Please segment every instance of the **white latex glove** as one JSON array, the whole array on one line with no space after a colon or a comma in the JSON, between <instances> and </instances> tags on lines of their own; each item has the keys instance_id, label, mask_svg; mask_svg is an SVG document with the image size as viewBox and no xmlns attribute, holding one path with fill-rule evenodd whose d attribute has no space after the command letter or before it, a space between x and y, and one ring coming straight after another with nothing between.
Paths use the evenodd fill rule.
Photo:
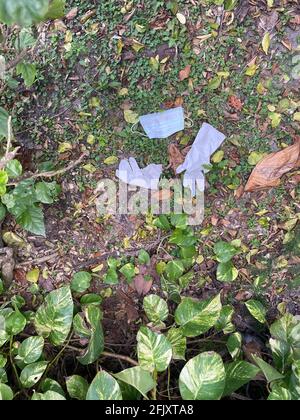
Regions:
<instances>
[{"instance_id":1,"label":"white latex glove","mask_svg":"<svg viewBox=\"0 0 300 420\"><path fill-rule=\"evenodd\" d=\"M193 198L196 194L196 186L200 191L204 191L205 187L205 178L204 173L208 172L202 165L209 165L211 157L224 141L225 135L220 132L210 125L204 122L195 140L191 149L187 155L183 164L178 167L176 172L179 174L186 170L183 182L184 187L190 188Z\"/></svg>"},{"instance_id":2,"label":"white latex glove","mask_svg":"<svg viewBox=\"0 0 300 420\"><path fill-rule=\"evenodd\" d=\"M149 165L143 169L140 169L135 159L131 157L132 158L122 160L120 163L119 168L116 172L116 176L123 182L127 184L147 189L157 190L158 188L159 181L162 171L162 165L158 165L154 164Z\"/></svg>"}]
</instances>

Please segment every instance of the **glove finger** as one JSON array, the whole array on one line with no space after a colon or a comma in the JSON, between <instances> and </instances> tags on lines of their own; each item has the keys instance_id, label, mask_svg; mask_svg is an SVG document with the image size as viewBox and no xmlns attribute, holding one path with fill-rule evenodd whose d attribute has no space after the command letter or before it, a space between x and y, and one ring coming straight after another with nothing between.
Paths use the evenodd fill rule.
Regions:
<instances>
[{"instance_id":1,"label":"glove finger","mask_svg":"<svg viewBox=\"0 0 300 420\"><path fill-rule=\"evenodd\" d=\"M129 162L133 173L135 177L139 177L142 176L142 172L140 168L137 163L136 159L131 157L130 159L129 157Z\"/></svg>"},{"instance_id":2,"label":"glove finger","mask_svg":"<svg viewBox=\"0 0 300 420\"><path fill-rule=\"evenodd\" d=\"M195 178L188 173L186 173L184 177L183 184L183 185L185 188L189 188L191 192L193 198L195 196L196 192L196 185Z\"/></svg>"},{"instance_id":3,"label":"glove finger","mask_svg":"<svg viewBox=\"0 0 300 420\"><path fill-rule=\"evenodd\" d=\"M203 173L201 172L197 178L196 180L196 184L199 191L204 192L205 188L205 177Z\"/></svg>"}]
</instances>

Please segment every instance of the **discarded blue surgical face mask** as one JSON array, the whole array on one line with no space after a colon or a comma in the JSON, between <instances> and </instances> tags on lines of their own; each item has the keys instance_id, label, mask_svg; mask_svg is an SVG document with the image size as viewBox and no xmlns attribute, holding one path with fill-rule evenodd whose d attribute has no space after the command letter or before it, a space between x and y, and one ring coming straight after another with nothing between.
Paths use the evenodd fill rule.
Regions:
<instances>
[{"instance_id":1,"label":"discarded blue surgical face mask","mask_svg":"<svg viewBox=\"0 0 300 420\"><path fill-rule=\"evenodd\" d=\"M140 117L140 122L143 128L147 135L150 139L159 138L163 139L168 137L178 132L183 130L185 126L184 117L184 111L182 107L178 107L162 112L145 115Z\"/></svg>"}]
</instances>

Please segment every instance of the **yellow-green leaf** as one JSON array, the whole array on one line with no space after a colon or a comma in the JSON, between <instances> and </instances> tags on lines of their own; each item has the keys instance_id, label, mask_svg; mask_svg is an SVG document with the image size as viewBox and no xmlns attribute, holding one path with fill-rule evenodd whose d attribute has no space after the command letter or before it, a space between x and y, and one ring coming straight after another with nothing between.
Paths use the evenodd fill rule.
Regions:
<instances>
[{"instance_id":1,"label":"yellow-green leaf","mask_svg":"<svg viewBox=\"0 0 300 420\"><path fill-rule=\"evenodd\" d=\"M293 116L293 120L296 121L300 122L300 112L296 112Z\"/></svg>"},{"instance_id":2,"label":"yellow-green leaf","mask_svg":"<svg viewBox=\"0 0 300 420\"><path fill-rule=\"evenodd\" d=\"M271 121L272 128L275 128L279 126L281 121L281 114L274 112L273 112L269 114L269 118Z\"/></svg>"},{"instance_id":3,"label":"yellow-green leaf","mask_svg":"<svg viewBox=\"0 0 300 420\"><path fill-rule=\"evenodd\" d=\"M60 143L58 148L58 152L60 153L64 153L68 151L72 150L72 144L67 142L62 142L64 143Z\"/></svg>"},{"instance_id":4,"label":"yellow-green leaf","mask_svg":"<svg viewBox=\"0 0 300 420\"><path fill-rule=\"evenodd\" d=\"M224 150L223 152L222 150L217 152L213 155L212 160L215 163L219 163L223 160L224 156Z\"/></svg>"},{"instance_id":5,"label":"yellow-green leaf","mask_svg":"<svg viewBox=\"0 0 300 420\"><path fill-rule=\"evenodd\" d=\"M87 164L82 167L88 172L91 173L95 173L97 169L96 169L94 165L90 164Z\"/></svg>"},{"instance_id":6,"label":"yellow-green leaf","mask_svg":"<svg viewBox=\"0 0 300 420\"><path fill-rule=\"evenodd\" d=\"M259 67L259 66L255 64L252 64L248 66L245 73L246 75L251 77L255 75Z\"/></svg>"},{"instance_id":7,"label":"yellow-green leaf","mask_svg":"<svg viewBox=\"0 0 300 420\"><path fill-rule=\"evenodd\" d=\"M142 49L146 47L141 43L139 41L133 40L133 42L132 47L135 52L139 52Z\"/></svg>"},{"instance_id":8,"label":"yellow-green leaf","mask_svg":"<svg viewBox=\"0 0 300 420\"><path fill-rule=\"evenodd\" d=\"M111 156L109 157L104 160L104 164L109 165L113 165L117 163L118 163L118 157L114 156Z\"/></svg>"},{"instance_id":9,"label":"yellow-green leaf","mask_svg":"<svg viewBox=\"0 0 300 420\"><path fill-rule=\"evenodd\" d=\"M269 50L271 41L270 34L268 31L264 36L262 42L262 46L263 50L267 56Z\"/></svg>"},{"instance_id":10,"label":"yellow-green leaf","mask_svg":"<svg viewBox=\"0 0 300 420\"><path fill-rule=\"evenodd\" d=\"M126 122L132 124L136 124L139 120L139 115L133 111L131 110L124 110L124 117Z\"/></svg>"},{"instance_id":11,"label":"yellow-green leaf","mask_svg":"<svg viewBox=\"0 0 300 420\"><path fill-rule=\"evenodd\" d=\"M264 158L265 154L257 152L253 152L249 155L248 160L249 165L254 166L256 165Z\"/></svg>"},{"instance_id":12,"label":"yellow-green leaf","mask_svg":"<svg viewBox=\"0 0 300 420\"><path fill-rule=\"evenodd\" d=\"M26 280L32 283L37 283L39 279L40 271L38 268L35 268L31 270L26 274Z\"/></svg>"}]
</instances>

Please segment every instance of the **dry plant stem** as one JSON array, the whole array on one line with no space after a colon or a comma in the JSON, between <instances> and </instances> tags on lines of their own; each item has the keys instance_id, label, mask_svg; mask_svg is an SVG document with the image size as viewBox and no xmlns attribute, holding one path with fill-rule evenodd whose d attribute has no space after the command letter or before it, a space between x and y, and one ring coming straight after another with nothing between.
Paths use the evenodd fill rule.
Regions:
<instances>
[{"instance_id":1,"label":"dry plant stem","mask_svg":"<svg viewBox=\"0 0 300 420\"><path fill-rule=\"evenodd\" d=\"M77 166L83 161L85 157L87 157L89 153L88 152L84 152L76 161L70 163L67 167L60 169L56 171L43 172L35 174L32 176L18 180L13 183L8 184L9 186L16 185L21 181L37 179L38 178L50 178L61 175L71 170Z\"/></svg>"},{"instance_id":2,"label":"dry plant stem","mask_svg":"<svg viewBox=\"0 0 300 420\"><path fill-rule=\"evenodd\" d=\"M102 262L107 260L110 257L117 258L121 256L132 257L138 256L140 252L140 251L145 250L149 252L155 251L157 247L161 241L161 237L158 240L154 242L143 248L139 248L122 252L120 251L114 251L106 253L98 257L93 258L77 265L76 264L76 269L90 268Z\"/></svg>"},{"instance_id":3,"label":"dry plant stem","mask_svg":"<svg viewBox=\"0 0 300 420\"><path fill-rule=\"evenodd\" d=\"M104 351L104 352L101 353L101 356L112 358L115 358L119 360L125 361L134 366L139 366L138 362L134 360L128 356L120 355L121 354L112 353ZM72 346L68 345L65 347L68 348L77 352L80 352L85 349L82 349Z\"/></svg>"},{"instance_id":4,"label":"dry plant stem","mask_svg":"<svg viewBox=\"0 0 300 420\"><path fill-rule=\"evenodd\" d=\"M127 356L125 356L113 353L107 352L102 352L101 356L107 357L114 358L125 361L135 366L139 366L138 362Z\"/></svg>"}]
</instances>

